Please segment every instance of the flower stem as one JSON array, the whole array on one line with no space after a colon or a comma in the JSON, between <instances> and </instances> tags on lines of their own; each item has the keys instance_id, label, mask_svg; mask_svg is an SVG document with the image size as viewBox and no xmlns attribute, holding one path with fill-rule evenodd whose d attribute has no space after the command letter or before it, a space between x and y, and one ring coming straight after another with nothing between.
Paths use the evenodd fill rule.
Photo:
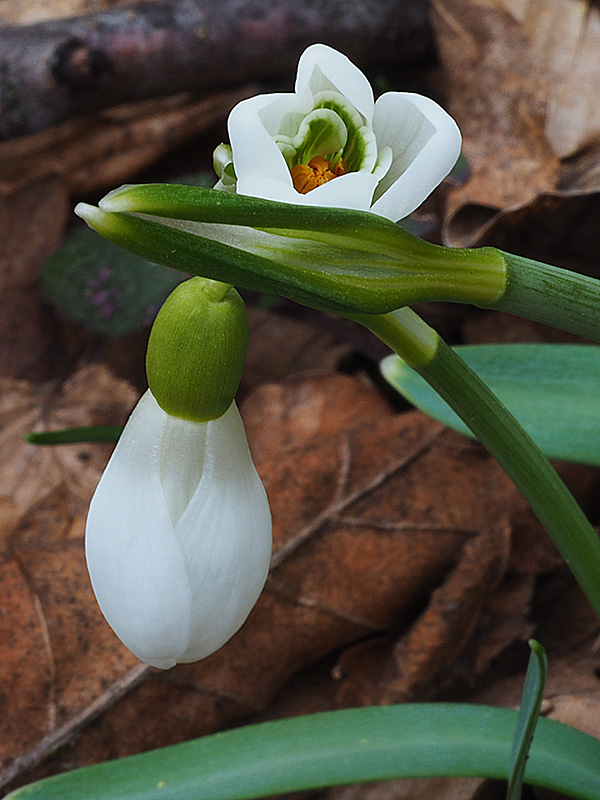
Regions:
<instances>
[{"instance_id":1,"label":"flower stem","mask_svg":"<svg viewBox=\"0 0 600 800\"><path fill-rule=\"evenodd\" d=\"M441 339L438 333L416 314L411 308L406 306L381 315L346 315L350 318L369 329L399 355L408 365L417 370L429 364L434 358Z\"/></svg>"},{"instance_id":2,"label":"flower stem","mask_svg":"<svg viewBox=\"0 0 600 800\"><path fill-rule=\"evenodd\" d=\"M408 308L384 315L353 317L385 342L424 378L452 408L496 459L525 497L564 558L596 613L600 618L600 539L570 492L544 455L511 414L491 391L451 348L428 325ZM435 337L436 345L431 347L432 337Z\"/></svg>"},{"instance_id":3,"label":"flower stem","mask_svg":"<svg viewBox=\"0 0 600 800\"><path fill-rule=\"evenodd\" d=\"M506 291L492 306L495 310L504 311L550 325L596 341L600 343L600 281L571 271L526 258L503 252L508 266L508 278Z\"/></svg>"}]
</instances>

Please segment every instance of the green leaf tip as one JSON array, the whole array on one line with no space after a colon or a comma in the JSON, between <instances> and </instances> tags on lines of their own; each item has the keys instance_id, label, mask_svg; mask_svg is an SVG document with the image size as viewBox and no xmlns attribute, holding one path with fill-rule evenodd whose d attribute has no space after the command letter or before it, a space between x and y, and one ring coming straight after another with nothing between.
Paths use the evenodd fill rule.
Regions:
<instances>
[{"instance_id":1,"label":"green leaf tip","mask_svg":"<svg viewBox=\"0 0 600 800\"><path fill-rule=\"evenodd\" d=\"M116 443L118 440L123 429L122 425L107 425L105 426L87 426L39 432L30 432L23 437L26 442L36 445L58 445L88 443Z\"/></svg>"},{"instance_id":2,"label":"green leaf tip","mask_svg":"<svg viewBox=\"0 0 600 800\"><path fill-rule=\"evenodd\" d=\"M531 638L528 643L531 650L519 712L514 736L506 800L520 800L526 764L539 716L547 674L548 662L545 648L537 641Z\"/></svg>"}]
</instances>

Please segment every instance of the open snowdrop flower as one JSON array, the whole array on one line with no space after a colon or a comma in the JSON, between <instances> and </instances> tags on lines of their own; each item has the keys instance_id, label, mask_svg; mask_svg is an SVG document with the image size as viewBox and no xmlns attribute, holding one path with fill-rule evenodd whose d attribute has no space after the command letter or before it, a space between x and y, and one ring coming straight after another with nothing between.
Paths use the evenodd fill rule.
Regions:
<instances>
[{"instance_id":1,"label":"open snowdrop flower","mask_svg":"<svg viewBox=\"0 0 600 800\"><path fill-rule=\"evenodd\" d=\"M215 168L220 179L217 188L283 202L368 210L396 222L416 209L452 169L460 153L461 137L456 123L441 107L429 98L414 93L388 92L374 101L371 87L364 75L342 54L325 45L317 44L309 47L300 58L294 93L260 95L240 102L231 112L228 125L231 146L222 145L215 151Z\"/></svg>"},{"instance_id":2,"label":"open snowdrop flower","mask_svg":"<svg viewBox=\"0 0 600 800\"><path fill-rule=\"evenodd\" d=\"M242 625L259 596L267 576L271 550L271 518L266 494L252 461L240 415L234 401L221 413L222 398L202 400L199 406L218 410L219 417L205 421L181 418L164 410L149 389L132 413L92 499L86 529L86 556L92 585L103 614L119 638L140 659L155 667L165 668L206 657L223 645ZM156 383L158 396L181 406L181 400L172 392L172 374L186 374L188 365L201 367L195 381L207 385L202 376L202 360L181 356L164 372L148 369L151 386ZM194 330L190 331L190 317L180 303L167 327L194 349ZM223 347L217 326L208 324L208 338L217 338L217 344L208 343L208 360L225 360L237 333ZM161 364L164 356L162 340L164 315L159 315L149 346L149 365L156 356ZM196 278L182 286L196 282L186 301L194 318L198 304L198 286L215 283ZM195 399L188 407L194 414L200 408ZM170 334L170 348L178 344Z\"/></svg>"}]
</instances>

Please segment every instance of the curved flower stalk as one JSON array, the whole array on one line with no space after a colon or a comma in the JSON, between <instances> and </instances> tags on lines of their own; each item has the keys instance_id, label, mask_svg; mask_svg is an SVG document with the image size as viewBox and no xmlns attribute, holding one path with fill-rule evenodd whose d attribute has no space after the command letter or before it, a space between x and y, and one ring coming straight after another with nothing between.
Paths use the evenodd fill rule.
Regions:
<instances>
[{"instance_id":1,"label":"curved flower stalk","mask_svg":"<svg viewBox=\"0 0 600 800\"><path fill-rule=\"evenodd\" d=\"M271 549L271 518L266 494L251 459L242 422L234 402L223 416L203 424L172 417L161 409L149 389L132 413L91 502L86 533L86 555L93 588L104 616L124 644L149 665L163 668L204 658L219 648L239 629L259 596L267 576Z\"/></svg>"},{"instance_id":2,"label":"curved flower stalk","mask_svg":"<svg viewBox=\"0 0 600 800\"><path fill-rule=\"evenodd\" d=\"M417 208L452 169L460 153L461 137L456 123L442 108L429 98L414 93L388 92L374 102L372 89L364 75L342 54L325 45L317 44L309 47L300 58L294 93L261 95L240 102L231 112L228 124L231 148L222 145L215 151L215 168L220 178L217 188L282 202L367 210L396 221L405 217Z\"/></svg>"}]
</instances>

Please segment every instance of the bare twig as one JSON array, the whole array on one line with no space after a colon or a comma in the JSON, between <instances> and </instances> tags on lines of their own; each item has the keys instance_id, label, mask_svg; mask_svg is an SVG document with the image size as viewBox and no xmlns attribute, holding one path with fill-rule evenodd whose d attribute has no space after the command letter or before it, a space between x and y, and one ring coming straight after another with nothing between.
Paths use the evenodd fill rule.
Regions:
<instances>
[{"instance_id":1,"label":"bare twig","mask_svg":"<svg viewBox=\"0 0 600 800\"><path fill-rule=\"evenodd\" d=\"M61 726L57 728L28 751L17 757L10 766L0 777L0 791L10 784L42 762L49 754L68 742L75 734L109 708L119 699L132 690L146 679L154 671L148 665L139 663L119 680L115 682L84 709Z\"/></svg>"},{"instance_id":2,"label":"bare twig","mask_svg":"<svg viewBox=\"0 0 600 800\"><path fill-rule=\"evenodd\" d=\"M425 0L240 0L161 0L121 7L92 15L0 29L0 140L35 132L75 116L123 103L185 91L211 88L256 79L267 79L291 74L300 52L309 44L320 40L343 51L359 64L409 63L424 57L432 47Z\"/></svg>"}]
</instances>

